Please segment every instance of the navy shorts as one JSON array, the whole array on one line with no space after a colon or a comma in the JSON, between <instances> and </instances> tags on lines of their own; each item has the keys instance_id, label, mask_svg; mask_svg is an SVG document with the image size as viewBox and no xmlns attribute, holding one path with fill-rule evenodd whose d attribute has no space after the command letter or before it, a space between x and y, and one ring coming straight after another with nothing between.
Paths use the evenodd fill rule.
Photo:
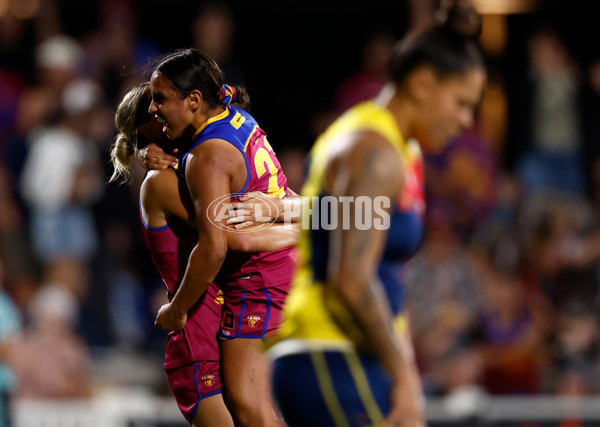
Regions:
<instances>
[{"instance_id":1,"label":"navy shorts","mask_svg":"<svg viewBox=\"0 0 600 427\"><path fill-rule=\"evenodd\" d=\"M311 350L309 352L293 353L277 357L273 362L273 388L276 399L285 420L290 427L305 426L357 426L376 425L382 422L390 409L390 393L392 381L386 370L375 360L352 351L343 351L327 350L323 351Z\"/></svg>"}]
</instances>

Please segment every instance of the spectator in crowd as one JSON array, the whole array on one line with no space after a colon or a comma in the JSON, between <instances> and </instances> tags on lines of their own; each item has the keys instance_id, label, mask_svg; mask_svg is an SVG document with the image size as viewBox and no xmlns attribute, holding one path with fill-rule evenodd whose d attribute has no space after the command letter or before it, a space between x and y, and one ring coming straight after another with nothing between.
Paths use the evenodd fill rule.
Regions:
<instances>
[{"instance_id":1,"label":"spectator in crowd","mask_svg":"<svg viewBox=\"0 0 600 427\"><path fill-rule=\"evenodd\" d=\"M76 80L69 85L61 96L62 102L56 123L36 129L30 136L30 147L21 179L22 193L30 213L30 226L33 248L44 269L51 269L56 265L81 271L87 271L90 261L97 249L97 233L91 205L102 195L102 175L96 148L88 138L93 112L102 101L101 88L91 80ZM81 297L85 294L87 283L81 281L73 291Z\"/></svg>"},{"instance_id":2,"label":"spectator in crowd","mask_svg":"<svg viewBox=\"0 0 600 427\"><path fill-rule=\"evenodd\" d=\"M63 34L59 34L44 39L36 45L32 55L34 60L33 75L30 79L22 79L23 75L8 73L2 80L9 79L4 82L9 85L10 89L2 92L6 102L2 107L5 111L6 117L10 121L3 126L3 137L2 160L6 165L12 180L16 181L21 175L29 147L26 139L31 137L30 132L48 124L54 117L58 103L66 86L80 74L83 57L83 52L78 40ZM21 196L16 184L13 190L16 195ZM11 96L19 95L15 102L11 102ZM20 196L18 202L21 203Z\"/></svg>"},{"instance_id":3,"label":"spectator in crowd","mask_svg":"<svg viewBox=\"0 0 600 427\"><path fill-rule=\"evenodd\" d=\"M0 220L0 258L3 268L3 287L8 291L19 308L23 308L36 290L39 271L39 266L32 250L30 240L22 210L11 190L11 182L10 175L6 168L0 162Z\"/></svg>"},{"instance_id":4,"label":"spectator in crowd","mask_svg":"<svg viewBox=\"0 0 600 427\"><path fill-rule=\"evenodd\" d=\"M36 76L34 86L27 90L20 99L17 123L22 134L26 134L37 127L46 125L55 111L58 100L62 99L62 94L67 85L81 74L81 67L83 63L84 55L81 45L76 39L63 34L59 34L44 40L36 46L35 53Z\"/></svg>"},{"instance_id":5,"label":"spectator in crowd","mask_svg":"<svg viewBox=\"0 0 600 427\"><path fill-rule=\"evenodd\" d=\"M15 360L14 367L18 382L16 396L20 398L72 399L87 398L91 395L91 357L89 349L75 330L79 307L78 302L72 293L59 283L52 279L43 284L40 290L30 302L25 313L28 323L21 337L15 344Z\"/></svg>"},{"instance_id":6,"label":"spectator in crowd","mask_svg":"<svg viewBox=\"0 0 600 427\"><path fill-rule=\"evenodd\" d=\"M523 259L522 249L515 232L499 228L486 237L473 242L472 252L476 254L477 278L481 292L481 302L476 323L472 333L473 344L481 356L482 364L482 385L491 394L525 394L538 393L543 390L542 377L549 363L550 354L549 339L553 326L551 322L553 311L547 300L541 294L530 291L525 285L520 275Z\"/></svg>"},{"instance_id":7,"label":"spectator in crowd","mask_svg":"<svg viewBox=\"0 0 600 427\"><path fill-rule=\"evenodd\" d=\"M427 231L425 240L421 249L413 259L407 264L404 275L407 289L407 300L411 329L414 339L417 359L424 383L424 389L427 394L445 394L458 385L460 370L450 372L451 365L472 358L467 351L470 345L469 334L474 327L480 305L478 286L473 265L468 253L447 217L440 211L432 215L427 223ZM477 364L473 364L474 372L461 371L469 378L462 378L463 383L477 383Z\"/></svg>"},{"instance_id":8,"label":"spectator in crowd","mask_svg":"<svg viewBox=\"0 0 600 427\"><path fill-rule=\"evenodd\" d=\"M531 279L537 281L537 287L551 299L556 308L561 309L574 303L592 309L596 309L598 290L597 268L600 257L600 237L593 208L587 199L563 193L547 193L528 198L521 211L522 222L526 239L528 263L534 273Z\"/></svg>"},{"instance_id":9,"label":"spectator in crowd","mask_svg":"<svg viewBox=\"0 0 600 427\"><path fill-rule=\"evenodd\" d=\"M203 2L202 6L197 11L191 26L192 38L192 43L195 48L205 53L216 61L223 71L226 79L230 84L237 85L245 85L245 78L244 73L241 67L237 62L233 54L236 27L233 12L224 1L213 1L207 2Z\"/></svg>"},{"instance_id":10,"label":"spectator in crowd","mask_svg":"<svg viewBox=\"0 0 600 427\"><path fill-rule=\"evenodd\" d=\"M585 182L583 156L583 131L580 106L581 86L580 66L561 34L550 26L541 26L530 38L527 45L530 85L532 98L530 109L527 113L530 120L530 127L522 130L531 138L525 149L519 156L517 169L526 191L533 191L549 188L568 192L583 193L585 189Z\"/></svg>"},{"instance_id":11,"label":"spectator in crowd","mask_svg":"<svg viewBox=\"0 0 600 427\"><path fill-rule=\"evenodd\" d=\"M346 77L337 87L333 100L335 113L340 114L352 106L360 102L374 98L378 94L389 78L388 67L392 56L394 44L396 39L390 30L382 27L380 28L374 28L367 37L360 51L360 62L358 70Z\"/></svg>"},{"instance_id":12,"label":"spectator in crowd","mask_svg":"<svg viewBox=\"0 0 600 427\"><path fill-rule=\"evenodd\" d=\"M99 10L99 23L97 27L86 40L83 46L85 53L85 59L83 64L86 75L94 78L103 87L105 97L110 104L116 106L124 89L138 83L140 69L152 58L160 54L160 44L140 32L140 16L136 11L133 3L126 1L108 0L101 2Z\"/></svg>"}]
</instances>

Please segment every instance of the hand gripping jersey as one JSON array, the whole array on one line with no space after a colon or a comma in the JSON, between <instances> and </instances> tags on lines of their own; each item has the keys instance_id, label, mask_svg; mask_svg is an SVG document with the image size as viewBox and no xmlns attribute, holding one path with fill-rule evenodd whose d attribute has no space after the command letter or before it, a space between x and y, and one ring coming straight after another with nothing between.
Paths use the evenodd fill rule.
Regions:
<instances>
[{"instance_id":1,"label":"hand gripping jersey","mask_svg":"<svg viewBox=\"0 0 600 427\"><path fill-rule=\"evenodd\" d=\"M288 196L287 181L279 162L263 131L252 116L248 112L229 105L224 112L210 119L199 128L194 137L190 150L181 157L180 163L184 171L189 152L203 142L210 139L222 139L234 145L242 154L246 163L247 177L245 185L238 193L231 195L231 201L235 202L241 194L253 191L259 191L274 197L282 198ZM290 283L295 263L295 251L293 246L274 251L249 254L233 253L229 251L215 282L224 285L242 277L248 277L243 282L246 290L272 287Z\"/></svg>"},{"instance_id":2,"label":"hand gripping jersey","mask_svg":"<svg viewBox=\"0 0 600 427\"><path fill-rule=\"evenodd\" d=\"M195 362L210 360L219 361L219 350L216 337L220 322L220 316L223 299L222 292L215 284L211 284L206 291L188 313L188 321L182 330L169 332L163 369L172 369ZM190 253L197 241L197 231L179 220L170 220L168 225L158 228L151 228L146 225L142 218L144 238L152 259L162 278L167 288L169 301L173 298L185 272Z\"/></svg>"},{"instance_id":3,"label":"hand gripping jersey","mask_svg":"<svg viewBox=\"0 0 600 427\"><path fill-rule=\"evenodd\" d=\"M302 190L302 196L307 198L313 216L318 215L323 218L319 211L320 201L327 195L323 189L323 175L330 151L341 138L354 132L367 130L376 132L386 137L399 153L405 175L403 188L392 202L390 221L386 245L378 269L378 276L384 287L393 314L397 315L403 308L402 264L419 248L423 237L424 191L424 169L421 153L417 142L404 140L390 112L371 101L358 105L348 111L332 124L316 142L309 155L309 165L307 179ZM299 248L299 264L284 310L286 319L281 327L279 339L296 338L326 345L346 347L350 339L336 325L323 304L327 262L329 233L324 227L303 227ZM346 311L340 304L338 310ZM338 313L344 318L344 313Z\"/></svg>"}]
</instances>

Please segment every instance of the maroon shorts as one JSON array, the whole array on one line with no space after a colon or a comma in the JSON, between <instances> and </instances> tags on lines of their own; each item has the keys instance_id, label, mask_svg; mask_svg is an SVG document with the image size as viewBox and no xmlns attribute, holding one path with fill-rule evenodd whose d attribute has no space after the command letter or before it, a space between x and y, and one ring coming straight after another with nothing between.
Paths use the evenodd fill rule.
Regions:
<instances>
[{"instance_id":1,"label":"maroon shorts","mask_svg":"<svg viewBox=\"0 0 600 427\"><path fill-rule=\"evenodd\" d=\"M202 361L172 369L166 369L166 375L168 384L184 417L191 423L196 414L197 408L200 400L221 393L221 381L219 373L219 365L218 361Z\"/></svg>"},{"instance_id":2,"label":"maroon shorts","mask_svg":"<svg viewBox=\"0 0 600 427\"><path fill-rule=\"evenodd\" d=\"M225 300L221 313L221 322L218 334L222 339L243 338L259 338L264 340L266 336L276 332L280 324L283 305L288 293L288 286L282 286L248 290L234 290L225 293Z\"/></svg>"}]
</instances>

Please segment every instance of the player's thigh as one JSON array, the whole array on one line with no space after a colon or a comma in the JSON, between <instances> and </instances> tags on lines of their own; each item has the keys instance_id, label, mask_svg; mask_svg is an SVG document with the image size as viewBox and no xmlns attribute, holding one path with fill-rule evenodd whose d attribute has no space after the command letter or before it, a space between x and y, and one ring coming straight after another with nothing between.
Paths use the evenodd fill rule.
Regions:
<instances>
[{"instance_id":1,"label":"player's thigh","mask_svg":"<svg viewBox=\"0 0 600 427\"><path fill-rule=\"evenodd\" d=\"M267 395L270 384L270 365L263 349L263 341L260 339L238 338L234 339L221 341L221 358L223 389L230 396L235 393L236 395L247 396L248 399L255 400L258 395Z\"/></svg>"},{"instance_id":2,"label":"player's thigh","mask_svg":"<svg viewBox=\"0 0 600 427\"><path fill-rule=\"evenodd\" d=\"M217 413L204 413L205 408L209 408L215 405L204 405L204 401L216 396L222 401L220 370L218 361L200 361L191 364L172 369L167 369L166 374L167 382L182 414L189 423L200 414L208 416L217 416ZM223 412L228 412L224 407ZM221 408L216 407L217 410Z\"/></svg>"},{"instance_id":3,"label":"player's thigh","mask_svg":"<svg viewBox=\"0 0 600 427\"><path fill-rule=\"evenodd\" d=\"M203 399L198 403L198 407L192 425L194 427L212 427L216 426L233 427L234 424L231 416L224 402L221 394L217 394Z\"/></svg>"}]
</instances>

